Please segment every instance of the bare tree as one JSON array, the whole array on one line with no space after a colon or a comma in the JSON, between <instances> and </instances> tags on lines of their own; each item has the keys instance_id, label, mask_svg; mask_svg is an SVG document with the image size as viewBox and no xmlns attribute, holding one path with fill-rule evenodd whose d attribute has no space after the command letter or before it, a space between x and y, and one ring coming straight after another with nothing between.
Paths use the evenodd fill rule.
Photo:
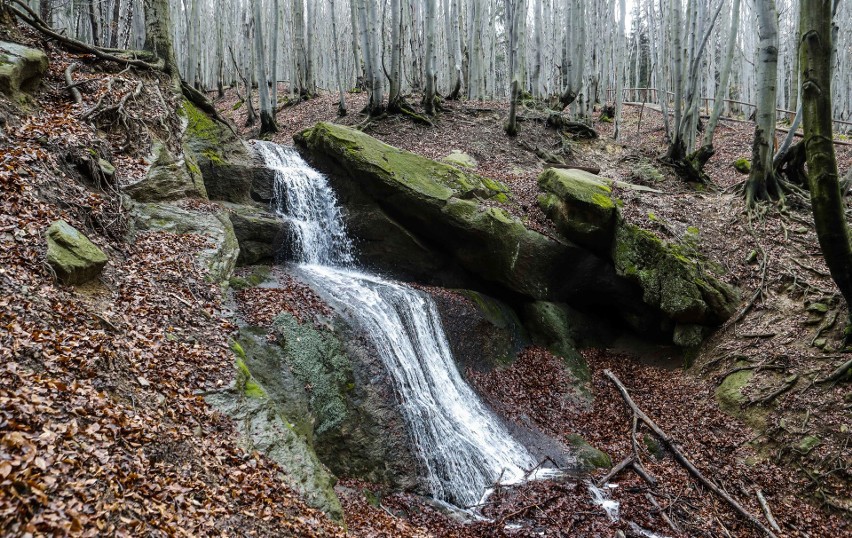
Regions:
<instances>
[{"instance_id":1,"label":"bare tree","mask_svg":"<svg viewBox=\"0 0 852 538\"><path fill-rule=\"evenodd\" d=\"M751 171L745 187L746 205L751 209L755 207L757 200L780 200L783 204L784 196L773 166L773 152L775 139L777 78L778 48L778 26L775 0L756 0L755 7L757 11L759 45L756 71L758 88L758 97L755 132L753 146Z\"/></svg>"},{"instance_id":2,"label":"bare tree","mask_svg":"<svg viewBox=\"0 0 852 538\"><path fill-rule=\"evenodd\" d=\"M852 254L848 225L845 216L845 205L839 188L837 164L833 141L832 118L832 58L833 44L832 19L840 0L806 0L802 0L800 12L801 34L801 51L800 55L804 128L809 182L814 219L821 248L832 277L845 299L849 312L845 337L847 341L852 335Z\"/></svg>"}]
</instances>

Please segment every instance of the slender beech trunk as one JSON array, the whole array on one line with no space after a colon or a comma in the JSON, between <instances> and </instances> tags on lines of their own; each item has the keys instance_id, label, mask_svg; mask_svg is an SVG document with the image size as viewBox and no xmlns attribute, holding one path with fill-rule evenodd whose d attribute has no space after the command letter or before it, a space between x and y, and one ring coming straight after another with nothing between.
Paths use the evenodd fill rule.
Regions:
<instances>
[{"instance_id":1,"label":"slender beech trunk","mask_svg":"<svg viewBox=\"0 0 852 538\"><path fill-rule=\"evenodd\" d=\"M260 131L261 135L277 132L278 131L273 110L270 99L268 81L268 75L266 69L265 47L263 36L263 22L261 14L261 2L258 0L253 1L254 36L255 56L258 84L261 126Z\"/></svg>"},{"instance_id":2,"label":"slender beech trunk","mask_svg":"<svg viewBox=\"0 0 852 538\"><path fill-rule=\"evenodd\" d=\"M511 29L509 36L510 61L511 85L511 97L508 121L505 126L505 132L510 136L516 136L519 132L517 120L517 107L520 100L523 82L525 78L524 73L524 60L521 56L521 45L525 38L526 12L526 0L506 0L506 9L508 25Z\"/></svg>"},{"instance_id":3,"label":"slender beech trunk","mask_svg":"<svg viewBox=\"0 0 852 538\"><path fill-rule=\"evenodd\" d=\"M615 122L613 136L614 140L618 140L620 135L622 118L623 96L624 67L626 52L626 43L627 37L625 33L626 17L626 0L619 0L619 21L617 57L615 64L616 90L615 109Z\"/></svg>"},{"instance_id":4,"label":"slender beech trunk","mask_svg":"<svg viewBox=\"0 0 852 538\"><path fill-rule=\"evenodd\" d=\"M715 93L714 106L707 124L704 135L703 145L710 154L714 153L713 142L714 133L720 117L724 103L726 93L728 89L734 56L736 51L737 36L739 25L741 0L733 0L730 27L727 37L726 49L718 86Z\"/></svg>"},{"instance_id":5,"label":"slender beech trunk","mask_svg":"<svg viewBox=\"0 0 852 538\"><path fill-rule=\"evenodd\" d=\"M832 277L844 297L850 313L845 335L848 340L852 324L852 251L848 226L844 212L845 208L839 186L837 164L833 141L832 102L832 0L802 0L800 15L800 57L804 130L812 208L819 242Z\"/></svg>"},{"instance_id":6,"label":"slender beech trunk","mask_svg":"<svg viewBox=\"0 0 852 538\"><path fill-rule=\"evenodd\" d=\"M404 0L390 0L391 4L391 65L389 79L388 109L395 112L399 109L401 102L401 59L403 46L401 34L401 2Z\"/></svg>"},{"instance_id":7,"label":"slender beech trunk","mask_svg":"<svg viewBox=\"0 0 852 538\"><path fill-rule=\"evenodd\" d=\"M280 30L280 9L279 0L273 0L272 18L273 18L271 46L270 48L271 58L270 78L271 80L270 99L273 113L273 117L276 117L278 108L278 91L279 69L278 59L280 47L279 48ZM337 48L335 44L335 52Z\"/></svg>"},{"instance_id":8,"label":"slender beech trunk","mask_svg":"<svg viewBox=\"0 0 852 538\"><path fill-rule=\"evenodd\" d=\"M425 54L425 87L423 101L425 112L430 115L435 115L436 86L435 55L435 20L437 17L436 0L425 0L425 39L426 43Z\"/></svg>"},{"instance_id":9,"label":"slender beech trunk","mask_svg":"<svg viewBox=\"0 0 852 538\"><path fill-rule=\"evenodd\" d=\"M345 116L347 112L345 97L345 89L340 64L340 54L338 46L338 40L337 17L335 6L335 0L330 0L331 18L333 42L334 53L333 51L335 73L339 92L338 115Z\"/></svg>"},{"instance_id":10,"label":"slender beech trunk","mask_svg":"<svg viewBox=\"0 0 852 538\"><path fill-rule=\"evenodd\" d=\"M752 167L745 189L746 204L749 209L753 208L758 200L780 199L783 203L783 195L775 173L772 160L775 139L777 79L778 47L778 26L775 0L756 0L755 5L757 14L759 43L756 69L758 94L756 123L752 153Z\"/></svg>"}]
</instances>

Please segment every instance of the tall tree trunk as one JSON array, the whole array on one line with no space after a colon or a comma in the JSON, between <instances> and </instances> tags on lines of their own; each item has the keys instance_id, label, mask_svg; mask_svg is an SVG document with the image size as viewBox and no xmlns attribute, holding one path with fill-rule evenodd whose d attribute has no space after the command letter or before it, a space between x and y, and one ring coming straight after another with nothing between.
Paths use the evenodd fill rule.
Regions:
<instances>
[{"instance_id":1,"label":"tall tree trunk","mask_svg":"<svg viewBox=\"0 0 852 538\"><path fill-rule=\"evenodd\" d=\"M458 100L460 95L462 84L462 64L461 31L462 25L460 17L459 0L445 0L445 7L446 11L445 18L446 26L449 37L448 45L450 49L450 66L452 70L452 74L450 78L450 91L447 96L447 100Z\"/></svg>"},{"instance_id":2,"label":"tall tree trunk","mask_svg":"<svg viewBox=\"0 0 852 538\"><path fill-rule=\"evenodd\" d=\"M832 277L845 299L849 313L849 317L845 335L848 341L852 324L852 251L848 226L844 213L845 207L838 184L838 171L833 141L832 102L832 0L802 0L800 15L800 61L802 82L802 99L805 142L812 207L819 242Z\"/></svg>"},{"instance_id":3,"label":"tall tree trunk","mask_svg":"<svg viewBox=\"0 0 852 538\"><path fill-rule=\"evenodd\" d=\"M340 65L340 53L338 45L338 40L337 17L335 6L335 0L330 0L331 18L332 28L334 65L339 93L338 116L345 116L347 113L345 97L345 90Z\"/></svg>"},{"instance_id":4,"label":"tall tree trunk","mask_svg":"<svg viewBox=\"0 0 852 538\"><path fill-rule=\"evenodd\" d=\"M254 40L258 85L261 124L260 135L277 132L278 131L270 99L268 81L268 77L266 69L265 46L263 36L263 22L261 14L261 0L255 0L252 2L254 25Z\"/></svg>"},{"instance_id":5,"label":"tall tree trunk","mask_svg":"<svg viewBox=\"0 0 852 538\"><path fill-rule=\"evenodd\" d=\"M426 42L425 55L425 88L423 100L424 108L425 112L430 115L435 115L436 86L435 57L435 20L437 17L436 0L425 0L425 38Z\"/></svg>"},{"instance_id":6,"label":"tall tree trunk","mask_svg":"<svg viewBox=\"0 0 852 538\"><path fill-rule=\"evenodd\" d=\"M626 45L627 37L625 33L626 21L626 0L619 0L619 32L617 38L618 43L617 54L617 58L615 64L616 90L615 109L615 122L613 136L614 140L618 140L620 135L622 118L623 98L624 65L626 53Z\"/></svg>"},{"instance_id":7,"label":"tall tree trunk","mask_svg":"<svg viewBox=\"0 0 852 538\"><path fill-rule=\"evenodd\" d=\"M526 0L506 0L507 25L511 30L508 35L510 72L512 77L511 84L511 97L508 120L505 126L505 132L510 136L516 136L519 132L517 120L517 108L520 100L524 75L524 59L521 54L521 45L525 38L526 14Z\"/></svg>"},{"instance_id":8,"label":"tall tree trunk","mask_svg":"<svg viewBox=\"0 0 852 538\"><path fill-rule=\"evenodd\" d=\"M279 69L278 59L280 47L280 17L281 17L279 0L273 0L273 5L272 14L273 20L271 46L270 48L271 56L271 69L270 73L271 83L270 99L273 111L273 116L277 115L278 105L278 91Z\"/></svg>"},{"instance_id":9,"label":"tall tree trunk","mask_svg":"<svg viewBox=\"0 0 852 538\"><path fill-rule=\"evenodd\" d=\"M180 74L174 51L171 30L172 29L168 0L144 0L145 16L145 49L153 53L164 61L164 71L179 82Z\"/></svg>"},{"instance_id":10,"label":"tall tree trunk","mask_svg":"<svg viewBox=\"0 0 852 538\"><path fill-rule=\"evenodd\" d=\"M715 93L714 106L707 124L704 135L703 145L710 154L714 153L713 145L713 139L715 130L723 108L726 93L728 89L734 56L736 50L737 36L739 25L741 0L733 0L730 27L727 37L725 53L718 86Z\"/></svg>"},{"instance_id":11,"label":"tall tree trunk","mask_svg":"<svg viewBox=\"0 0 852 538\"><path fill-rule=\"evenodd\" d=\"M391 4L391 65L389 79L388 109L395 112L398 111L401 104L401 60L403 45L401 34L401 4L402 0L390 0Z\"/></svg>"},{"instance_id":12,"label":"tall tree trunk","mask_svg":"<svg viewBox=\"0 0 852 538\"><path fill-rule=\"evenodd\" d=\"M92 42L96 47L101 45L100 39L101 35L100 14L98 7L100 3L96 0L88 0L88 14L91 28Z\"/></svg>"},{"instance_id":13,"label":"tall tree trunk","mask_svg":"<svg viewBox=\"0 0 852 538\"><path fill-rule=\"evenodd\" d=\"M783 195L775 173L772 160L775 139L777 78L778 46L778 22L774 0L757 0L755 4L758 22L758 37L757 80L758 94L756 122L752 154L752 168L745 188L746 204L749 209L753 208L757 201L777 199L783 201Z\"/></svg>"}]
</instances>

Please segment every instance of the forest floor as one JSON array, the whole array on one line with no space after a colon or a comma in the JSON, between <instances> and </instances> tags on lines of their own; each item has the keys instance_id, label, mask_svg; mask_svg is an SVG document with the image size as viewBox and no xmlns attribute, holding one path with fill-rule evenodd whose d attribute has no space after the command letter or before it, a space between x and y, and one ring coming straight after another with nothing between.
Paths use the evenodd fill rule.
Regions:
<instances>
[{"instance_id":1,"label":"forest floor","mask_svg":"<svg viewBox=\"0 0 852 538\"><path fill-rule=\"evenodd\" d=\"M655 187L662 195L619 190L626 218L654 231L663 239L684 242L721 270L726 280L740 288L743 300L737 314L683 364L650 364L620 348L584 350L593 373L595 400L592 410L565 406L570 396L558 390L567 384L559 362L542 349L529 348L511 368L486 377L468 371L468 378L493 406L524 415L558 439L577 432L618 461L631 454L630 412L603 371L608 368L626 383L636 403L679 443L683 451L702 472L768 525L757 496L760 492L785 536L826 536L852 533L849 493L852 482L852 404L848 383L819 383L850 357L840 347L846 310L822 260L806 197L792 192L784 209L767 203L750 219L738 190L745 177L733 168L735 159L750 157L753 124L722 120L715 136L716 155L707 163L708 185L687 184L657 158L666 151L662 114L647 107L625 106L621 141L612 140L613 124L594 119L600 138L589 141L567 140L537 120L537 110L522 110L521 134L516 140L503 135L506 102L446 102L433 127L418 125L400 115L369 122L365 131L388 143L436 159L459 149L478 160L477 173L506 182L514 194L512 211L531 227L549 235L553 229L536 206L537 177L545 165L528 146L559 152L572 164L600 167L602 176ZM630 471L617 476L610 496L621 503L621 519L614 525L592 501L584 484L535 481L519 488L502 488L482 511L492 521L461 525L416 497L400 494L381 495L380 486L344 479L339 487L352 532L369 536L425 535L468 536L610 536L619 527L629 536L642 534L630 522L665 536L761 536L657 446L640 425L637 441L644 464L660 485L653 489ZM363 126L365 94L348 94L349 116L336 117L336 95L325 95L282 109L275 141L289 145L294 134L322 120ZM218 106L244 129L245 107L235 108L236 97L229 93ZM852 146L837 145L841 178L852 165ZM648 500L651 492L674 526L669 525Z\"/></svg>"},{"instance_id":2,"label":"forest floor","mask_svg":"<svg viewBox=\"0 0 852 538\"><path fill-rule=\"evenodd\" d=\"M234 329L219 290L194 263L194 253L206 247L202 236L148 232L127 243L127 210L111 186L86 183L73 163L94 149L112 159L120 185L144 174L149 145L107 117L88 122L81 117L102 98L114 104L141 80L144 96L128 102L129 115L152 129L169 129L174 103L162 79L66 52L24 30L23 40L48 52L52 66L31 110L23 114L1 102L0 165L0 527L5 535L181 535L344 536L344 530L308 507L278 479L278 468L264 456L242 450L230 421L207 406L202 394L228 384L234 373L229 341ZM578 432L618 461L630 452L629 413L602 370L611 368L627 385L637 403L678 441L695 464L763 520L755 491L761 489L786 536L838 536L850 533L850 521L836 514L849 482L849 385L812 384L846 359L836 350L843 309L822 263L808 213L793 203L787 215L771 208L749 226L739 196L726 190L741 179L729 167L735 157L748 155L749 127L733 125L720 127L720 153L708 166L715 188L699 190L684 184L654 160L663 146L659 115L646 111L640 128L638 110L626 108L626 138L617 144L607 138L612 125L598 124L601 140L571 143L575 162L598 165L604 175L651 184L666 194L652 197L621 193L629 219L652 220L658 234L680 240L696 222L700 229L698 249L723 267L746 299L762 291L746 314L717 332L687 370L649 366L613 350L586 350L597 398L593 410L566 407L560 361L541 349L529 348L512 367L492 376L467 375L494 406L522 411L556 437ZM628 521L668 536L756 536L747 523L689 477L666 453L640 440L641 456L661 485L651 490L630 473L616 477L612 497L621 502L621 519L613 524L580 482L537 482L496 492L482 512L492 520L464 525L414 495L382 494L378 486L345 479L338 485L351 536L611 536L617 528L633 534ZM515 193L514 212L545 234L551 229L534 204L541 161L501 132L505 103L451 103L432 129L395 116L372 124L368 132L395 145L435 158L459 148L479 159L478 172L505 181ZM44 229L60 217L84 232L111 257L100 280L77 288L57 285L44 262ZM722 413L714 397L720 376L734 367L753 368L742 402L761 399L790 384L767 404L732 409L741 419ZM279 140L288 143L294 132L335 116L335 98L326 95L281 111ZM522 125L524 141L546 148L563 147L558 134L531 120ZM86 79L82 106L71 103L62 74L69 62L80 62L75 80ZM681 532L670 529L646 500L650 491ZM218 104L242 125L232 96ZM294 294L292 312L304 312L305 295ZM350 110L363 106L364 95L350 95ZM841 148L842 170L850 165L850 152ZM344 122L355 125L364 118L353 112ZM750 250L759 251L757 263L748 263Z\"/></svg>"}]
</instances>

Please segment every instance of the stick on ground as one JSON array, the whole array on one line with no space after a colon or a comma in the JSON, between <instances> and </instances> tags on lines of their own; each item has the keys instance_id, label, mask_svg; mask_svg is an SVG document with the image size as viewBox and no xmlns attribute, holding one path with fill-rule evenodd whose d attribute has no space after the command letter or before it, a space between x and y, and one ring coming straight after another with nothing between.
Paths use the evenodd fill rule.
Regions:
<instances>
[{"instance_id":1,"label":"stick on ground","mask_svg":"<svg viewBox=\"0 0 852 538\"><path fill-rule=\"evenodd\" d=\"M679 449L672 438L663 430L635 404L625 387L613 372L607 369L603 372L616 386L624 400L639 419L649 427L672 453L675 459L680 464L701 483L730 505L733 509L747 520L755 527L763 532L770 538L777 538L773 531L764 525L726 492L705 477Z\"/></svg>"}]
</instances>

